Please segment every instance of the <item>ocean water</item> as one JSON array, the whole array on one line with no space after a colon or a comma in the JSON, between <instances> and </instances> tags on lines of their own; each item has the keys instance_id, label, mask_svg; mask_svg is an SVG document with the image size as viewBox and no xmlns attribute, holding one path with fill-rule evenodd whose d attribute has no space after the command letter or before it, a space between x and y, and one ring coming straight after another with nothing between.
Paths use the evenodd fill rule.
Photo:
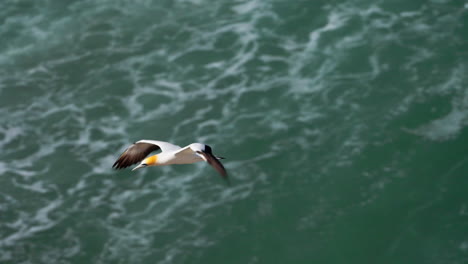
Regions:
<instances>
[{"instance_id":1,"label":"ocean water","mask_svg":"<svg viewBox=\"0 0 468 264\"><path fill-rule=\"evenodd\" d=\"M455 0L406 1L398 0L275 1L262 0L231 1L184 0L170 1L128 0L4 0L0 5L0 263L419 263L468 263L468 2ZM208 143L224 160L232 185L228 187L206 163L117 171L110 169L114 161L129 144L140 139L158 139L181 145L197 142Z\"/></svg>"}]
</instances>

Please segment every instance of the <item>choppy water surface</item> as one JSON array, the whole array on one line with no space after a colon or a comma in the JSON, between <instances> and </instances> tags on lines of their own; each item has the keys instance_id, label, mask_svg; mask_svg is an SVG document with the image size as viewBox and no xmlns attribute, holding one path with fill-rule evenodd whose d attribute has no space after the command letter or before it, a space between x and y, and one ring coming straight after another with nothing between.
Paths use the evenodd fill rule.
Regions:
<instances>
[{"instance_id":1,"label":"choppy water surface","mask_svg":"<svg viewBox=\"0 0 468 264\"><path fill-rule=\"evenodd\" d=\"M468 262L468 3L464 1L259 1L207 1L203 0L181 1L7 1L0 3L0 244L0 263L464 263ZM228 188L212 169L204 164L152 168L136 171L114 171L109 167L128 144L142 138L165 140L183 145L193 142L208 142L217 154L228 157L225 162L233 184Z\"/></svg>"}]
</instances>

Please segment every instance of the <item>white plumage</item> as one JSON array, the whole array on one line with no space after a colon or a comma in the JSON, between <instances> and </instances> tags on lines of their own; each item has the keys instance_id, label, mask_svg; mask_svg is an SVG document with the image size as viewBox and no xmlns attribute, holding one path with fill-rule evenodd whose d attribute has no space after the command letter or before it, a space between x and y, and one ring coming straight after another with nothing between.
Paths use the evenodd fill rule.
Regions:
<instances>
[{"instance_id":1,"label":"white plumage","mask_svg":"<svg viewBox=\"0 0 468 264\"><path fill-rule=\"evenodd\" d=\"M134 164L138 163L140 164L131 170L134 170L150 166L159 166L177 164L188 164L205 161L218 171L223 178L227 179L227 174L224 167L219 160L224 158L214 156L211 147L207 145L199 143L194 143L182 148L181 147L164 141L148 140L140 140L128 147L120 156L114 164L112 168L119 169L126 168ZM161 150L158 154L147 157L152 151Z\"/></svg>"}]
</instances>

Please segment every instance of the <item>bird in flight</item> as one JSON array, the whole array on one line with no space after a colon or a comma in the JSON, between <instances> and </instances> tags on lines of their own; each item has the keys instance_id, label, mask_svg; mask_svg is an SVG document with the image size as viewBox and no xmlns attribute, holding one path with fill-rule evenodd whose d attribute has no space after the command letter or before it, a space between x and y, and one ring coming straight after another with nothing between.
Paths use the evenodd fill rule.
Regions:
<instances>
[{"instance_id":1,"label":"bird in flight","mask_svg":"<svg viewBox=\"0 0 468 264\"><path fill-rule=\"evenodd\" d=\"M184 147L177 146L167 142L151 140L141 140L134 143L124 151L112 166L115 169L123 169L135 164L140 163L131 171L138 169L151 166L159 166L177 164L189 164L204 161L210 165L226 180L228 180L225 168L219 160L224 158L213 155L211 146L199 143L193 143ZM152 151L162 150L158 154L147 157Z\"/></svg>"}]
</instances>

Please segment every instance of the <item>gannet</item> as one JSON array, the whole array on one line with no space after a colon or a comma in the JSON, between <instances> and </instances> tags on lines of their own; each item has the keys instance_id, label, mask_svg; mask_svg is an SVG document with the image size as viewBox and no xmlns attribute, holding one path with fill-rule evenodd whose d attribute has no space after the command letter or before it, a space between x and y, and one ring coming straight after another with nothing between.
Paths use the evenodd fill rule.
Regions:
<instances>
[{"instance_id":1,"label":"gannet","mask_svg":"<svg viewBox=\"0 0 468 264\"><path fill-rule=\"evenodd\" d=\"M204 161L213 167L224 179L228 180L226 170L219 160L224 158L213 155L211 147L207 145L199 143L193 143L182 148L181 147L167 142L152 140L139 140L127 148L120 156L112 166L115 169L121 169L126 168L134 164L139 163L132 171L142 168L152 166L159 166L177 164L189 164ZM152 151L162 150L158 154L147 157Z\"/></svg>"}]
</instances>

